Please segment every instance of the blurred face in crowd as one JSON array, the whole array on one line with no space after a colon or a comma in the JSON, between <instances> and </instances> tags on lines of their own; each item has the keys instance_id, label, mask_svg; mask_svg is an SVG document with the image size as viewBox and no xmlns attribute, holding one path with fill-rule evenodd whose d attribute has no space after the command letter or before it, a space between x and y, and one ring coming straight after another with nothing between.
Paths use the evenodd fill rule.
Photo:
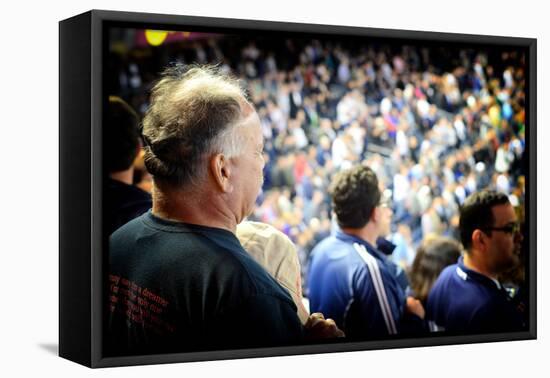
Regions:
<instances>
[{"instance_id":1,"label":"blurred face in crowd","mask_svg":"<svg viewBox=\"0 0 550 378\"><path fill-rule=\"evenodd\" d=\"M241 153L237 156L230 158L232 169L233 194L235 210L238 217L238 222L242 221L245 217L251 214L254 208L255 201L259 193L263 183L263 170L265 162L263 156L263 151L264 143L259 118L256 112L250 107L244 114L246 118L243 124L235 131L241 134L239 139L243 144Z\"/></svg>"},{"instance_id":2,"label":"blurred face in crowd","mask_svg":"<svg viewBox=\"0 0 550 378\"><path fill-rule=\"evenodd\" d=\"M486 255L488 266L492 269L495 274L502 273L516 266L519 262L520 247L523 238L519 230L518 221L513 206L510 203L494 206L492 210L495 221L491 231L487 237L489 242L487 246Z\"/></svg>"}]
</instances>

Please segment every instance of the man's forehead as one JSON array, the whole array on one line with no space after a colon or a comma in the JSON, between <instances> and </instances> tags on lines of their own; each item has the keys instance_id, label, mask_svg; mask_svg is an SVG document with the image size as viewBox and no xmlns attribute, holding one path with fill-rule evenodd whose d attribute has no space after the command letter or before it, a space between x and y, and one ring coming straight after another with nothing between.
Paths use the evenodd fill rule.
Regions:
<instances>
[{"instance_id":1,"label":"man's forehead","mask_svg":"<svg viewBox=\"0 0 550 378\"><path fill-rule=\"evenodd\" d=\"M246 113L244 111L242 114L242 123L248 126L256 126L260 129L260 120L259 116L253 107L249 109L251 110Z\"/></svg>"},{"instance_id":2,"label":"man's forehead","mask_svg":"<svg viewBox=\"0 0 550 378\"><path fill-rule=\"evenodd\" d=\"M242 132L246 133L247 137L252 139L255 143L259 144L263 144L263 133L262 135L260 120L258 114L253 110L252 112L242 118L241 123L242 128Z\"/></svg>"},{"instance_id":3,"label":"man's forehead","mask_svg":"<svg viewBox=\"0 0 550 378\"><path fill-rule=\"evenodd\" d=\"M245 99L243 97L240 101L240 105L242 114L242 116L246 118L254 113L256 113L256 111L253 105Z\"/></svg>"},{"instance_id":4,"label":"man's forehead","mask_svg":"<svg viewBox=\"0 0 550 378\"><path fill-rule=\"evenodd\" d=\"M492 207L492 210L495 221L495 225L503 225L509 223L517 222L517 217L513 207L509 202L505 204L497 205Z\"/></svg>"}]
</instances>

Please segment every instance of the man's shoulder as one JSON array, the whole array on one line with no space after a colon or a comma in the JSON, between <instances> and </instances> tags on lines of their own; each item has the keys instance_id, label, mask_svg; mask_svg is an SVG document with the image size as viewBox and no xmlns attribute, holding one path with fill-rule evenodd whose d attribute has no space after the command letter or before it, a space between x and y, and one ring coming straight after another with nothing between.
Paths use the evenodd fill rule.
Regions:
<instances>
[{"instance_id":1,"label":"man's shoulder","mask_svg":"<svg viewBox=\"0 0 550 378\"><path fill-rule=\"evenodd\" d=\"M126 243L128 238L133 238L138 235L143 231L145 225L144 220L147 216L147 212L146 212L134 218L120 227L111 234L109 239L111 248L118 243Z\"/></svg>"},{"instance_id":2,"label":"man's shoulder","mask_svg":"<svg viewBox=\"0 0 550 378\"><path fill-rule=\"evenodd\" d=\"M467 275L462 272L458 264L453 264L444 268L435 282L430 292L431 296L439 295L440 296L456 295L458 291L465 293L473 289L474 288L469 281Z\"/></svg>"},{"instance_id":3,"label":"man's shoulder","mask_svg":"<svg viewBox=\"0 0 550 378\"><path fill-rule=\"evenodd\" d=\"M465 281L464 277L460 277L460 272L458 264L453 264L444 268L441 272L435 284L439 286L443 283L450 281L455 281L460 282L460 280L464 280Z\"/></svg>"},{"instance_id":4,"label":"man's shoulder","mask_svg":"<svg viewBox=\"0 0 550 378\"><path fill-rule=\"evenodd\" d=\"M460 309L464 312L473 312L477 311L492 301L490 292L486 287L470 277L461 268L458 264L454 264L445 268L442 272L432 288L428 297L428 307L435 306L456 307Z\"/></svg>"},{"instance_id":5,"label":"man's shoulder","mask_svg":"<svg viewBox=\"0 0 550 378\"><path fill-rule=\"evenodd\" d=\"M201 227L190 225L174 225L157 221L150 215L144 214L118 230L111 236L110 243L111 261L120 264L125 264L131 259L142 264L147 261L150 270L172 274L179 271L184 281L186 277L200 278L209 282L213 280L219 285L232 287L243 295L266 295L282 296L285 301L287 296L266 271L251 257L245 251L235 237L225 230Z\"/></svg>"},{"instance_id":6,"label":"man's shoulder","mask_svg":"<svg viewBox=\"0 0 550 378\"><path fill-rule=\"evenodd\" d=\"M457 294L460 286L462 286L457 278L457 264L452 264L443 269L430 291L427 300L427 307L437 307L443 305L443 303L447 303L447 299Z\"/></svg>"},{"instance_id":7,"label":"man's shoulder","mask_svg":"<svg viewBox=\"0 0 550 378\"><path fill-rule=\"evenodd\" d=\"M336 237L335 235L330 235L322 240L313 248L312 253L320 255L340 255L343 251L348 253L353 250L353 245Z\"/></svg>"},{"instance_id":8,"label":"man's shoulder","mask_svg":"<svg viewBox=\"0 0 550 378\"><path fill-rule=\"evenodd\" d=\"M201 234L186 234L192 238L206 238L200 242L205 247L205 253L216 255L216 272L221 275L225 276L233 285L240 286L241 290L251 295L266 295L278 297L281 299L291 301L290 297L283 290L275 280L242 246L235 236L219 230L211 230L211 233Z\"/></svg>"}]
</instances>

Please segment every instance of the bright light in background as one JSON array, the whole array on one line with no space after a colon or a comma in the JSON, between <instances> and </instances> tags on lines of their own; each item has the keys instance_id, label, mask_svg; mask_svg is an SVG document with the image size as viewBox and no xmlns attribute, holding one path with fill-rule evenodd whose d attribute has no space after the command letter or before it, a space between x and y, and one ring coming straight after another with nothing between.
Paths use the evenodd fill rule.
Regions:
<instances>
[{"instance_id":1,"label":"bright light in background","mask_svg":"<svg viewBox=\"0 0 550 378\"><path fill-rule=\"evenodd\" d=\"M158 46L162 44L165 40L167 37L169 32L167 31L151 30L146 30L145 32L145 36L148 43L153 46Z\"/></svg>"}]
</instances>

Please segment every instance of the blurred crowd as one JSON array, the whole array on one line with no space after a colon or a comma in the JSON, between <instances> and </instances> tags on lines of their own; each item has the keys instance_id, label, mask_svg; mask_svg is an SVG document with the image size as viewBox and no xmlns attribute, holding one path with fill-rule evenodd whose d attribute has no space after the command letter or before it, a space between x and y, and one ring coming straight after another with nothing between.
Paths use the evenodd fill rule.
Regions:
<instances>
[{"instance_id":1,"label":"blurred crowd","mask_svg":"<svg viewBox=\"0 0 550 378\"><path fill-rule=\"evenodd\" d=\"M421 242L435 234L457 239L458 209L469 194L484 188L491 188L507 194L522 219L525 194L525 59L523 53L468 48L449 45L444 48L357 40L335 42L321 39L229 38L211 36L203 39L126 51L112 42L108 84L110 92L121 96L142 116L148 108L148 94L152 83L164 66L175 60L186 63L217 63L225 70L242 78L260 117L265 141L264 186L251 220L268 223L286 234L297 245L305 289L307 260L313 247L335 229L327 189L334 173L364 163L375 171L386 196L390 199L393 212L392 231L386 238L396 246L391 258L405 269L410 269ZM135 180L141 188L151 191L151 179L138 160Z\"/></svg>"}]
</instances>

